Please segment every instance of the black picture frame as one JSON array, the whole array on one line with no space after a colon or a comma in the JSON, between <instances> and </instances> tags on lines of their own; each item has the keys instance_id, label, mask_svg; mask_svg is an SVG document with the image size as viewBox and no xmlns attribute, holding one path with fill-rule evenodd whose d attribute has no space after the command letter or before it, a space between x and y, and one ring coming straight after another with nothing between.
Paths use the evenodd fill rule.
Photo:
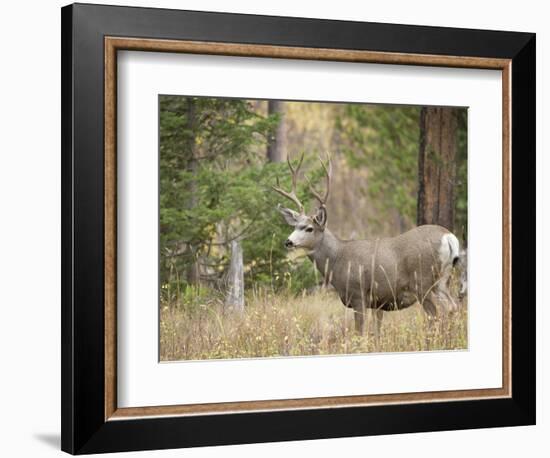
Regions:
<instances>
[{"instance_id":1,"label":"black picture frame","mask_svg":"<svg viewBox=\"0 0 550 458\"><path fill-rule=\"evenodd\" d=\"M278 17L80 4L62 7L62 386L62 450L75 454L342 437L535 424L535 69L535 34L526 33ZM438 55L511 59L512 153L512 350L511 354L512 394L511 398L383 405L228 414L105 420L104 227L104 40L105 36L183 40Z\"/></svg>"}]
</instances>

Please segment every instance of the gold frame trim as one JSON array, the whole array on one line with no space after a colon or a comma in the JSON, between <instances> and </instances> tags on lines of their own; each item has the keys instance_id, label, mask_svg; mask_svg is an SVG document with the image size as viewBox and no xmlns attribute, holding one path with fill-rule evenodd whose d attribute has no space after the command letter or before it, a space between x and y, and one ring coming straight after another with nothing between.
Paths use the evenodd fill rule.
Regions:
<instances>
[{"instance_id":1,"label":"gold frame trim","mask_svg":"<svg viewBox=\"0 0 550 458\"><path fill-rule=\"evenodd\" d=\"M468 400L511 397L511 224L511 59L411 54L348 50L188 41L113 37L105 37L104 126L104 157L105 267L105 391L105 421L136 419L146 417L239 413L263 411L332 408L373 405ZM124 50L274 58L411 65L436 66L502 70L502 113L503 247L503 290L502 295L503 305L502 356L503 384L501 388L407 393L399 394L367 395L237 402L124 408L117 408L117 386L116 363L117 359L116 330L116 254L117 238L116 215L117 190L116 167L116 122L117 50Z\"/></svg>"}]
</instances>

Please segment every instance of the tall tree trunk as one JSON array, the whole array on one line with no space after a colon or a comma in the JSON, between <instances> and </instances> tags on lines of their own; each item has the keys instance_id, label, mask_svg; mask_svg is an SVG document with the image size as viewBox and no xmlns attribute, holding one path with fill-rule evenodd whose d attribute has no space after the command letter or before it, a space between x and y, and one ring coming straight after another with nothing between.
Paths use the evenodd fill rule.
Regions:
<instances>
[{"instance_id":1,"label":"tall tree trunk","mask_svg":"<svg viewBox=\"0 0 550 458\"><path fill-rule=\"evenodd\" d=\"M197 184L195 179L198 169L198 161L196 157L195 144L196 114L195 100L192 98L188 98L187 115L187 123L186 128L191 132L187 146L187 151L188 157L187 168L192 176L189 187L189 199L187 203L188 208L191 209L197 205ZM186 279L188 284L196 285L200 283L200 266L196 247L189 244L188 247L190 258L189 264L186 271Z\"/></svg>"},{"instance_id":2,"label":"tall tree trunk","mask_svg":"<svg viewBox=\"0 0 550 458\"><path fill-rule=\"evenodd\" d=\"M420 143L418 163L419 169L418 180L417 225L428 224L437 224L443 226L452 231L454 230L455 197L454 191L456 176L457 128L456 109L444 107L422 107L420 115Z\"/></svg>"},{"instance_id":3,"label":"tall tree trunk","mask_svg":"<svg viewBox=\"0 0 550 458\"><path fill-rule=\"evenodd\" d=\"M244 308L244 277L243 254L242 247L239 240L233 240L231 243L231 255L230 266L227 275L227 292L225 302L225 306L241 312Z\"/></svg>"},{"instance_id":4,"label":"tall tree trunk","mask_svg":"<svg viewBox=\"0 0 550 458\"><path fill-rule=\"evenodd\" d=\"M286 144L286 127L284 115L284 102L275 100L268 100L268 115L279 114L280 120L276 129L267 146L267 157L270 162L282 162L286 160L286 154L285 150Z\"/></svg>"}]
</instances>

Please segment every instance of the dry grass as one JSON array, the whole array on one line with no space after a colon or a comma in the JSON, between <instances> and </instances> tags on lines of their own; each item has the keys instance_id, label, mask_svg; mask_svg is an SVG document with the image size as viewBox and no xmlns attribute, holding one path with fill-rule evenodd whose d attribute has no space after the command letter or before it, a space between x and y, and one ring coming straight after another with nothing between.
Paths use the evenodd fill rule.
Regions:
<instances>
[{"instance_id":1,"label":"dry grass","mask_svg":"<svg viewBox=\"0 0 550 458\"><path fill-rule=\"evenodd\" d=\"M315 293L298 297L287 295L274 295L266 291L258 292L248 295L245 310L241 313L225 310L219 301L210 299L200 300L192 307L182 305L182 300L161 303L160 341L161 361L296 356L383 352L401 352L435 350L454 350L467 348L467 306L462 306L459 311L450 316L442 316L430 324L419 304L402 311L384 313L384 319L379 340L369 333L364 336L356 335L353 329L353 312L344 307L333 291L321 290Z\"/></svg>"}]
</instances>

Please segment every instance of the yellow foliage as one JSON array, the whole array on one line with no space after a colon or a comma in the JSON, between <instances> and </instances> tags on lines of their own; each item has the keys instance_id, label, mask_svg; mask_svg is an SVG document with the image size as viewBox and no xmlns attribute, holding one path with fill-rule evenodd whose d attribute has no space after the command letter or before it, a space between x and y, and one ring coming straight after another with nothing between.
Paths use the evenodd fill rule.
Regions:
<instances>
[{"instance_id":1,"label":"yellow foliage","mask_svg":"<svg viewBox=\"0 0 550 458\"><path fill-rule=\"evenodd\" d=\"M441 317L430 324L419 304L402 311L385 313L380 339L368 332L362 337L353 331L353 312L343 306L333 291L322 290L302 297L293 297L286 294L274 295L265 290L248 295L245 311L241 313L225 310L222 303L210 303L191 312L186 311L174 303L161 303L161 361L242 358L325 355L378 352L404 352L446 350L461 350L467 348L467 308L464 304L454 315ZM372 327L369 314L367 318L367 328Z\"/></svg>"}]
</instances>

